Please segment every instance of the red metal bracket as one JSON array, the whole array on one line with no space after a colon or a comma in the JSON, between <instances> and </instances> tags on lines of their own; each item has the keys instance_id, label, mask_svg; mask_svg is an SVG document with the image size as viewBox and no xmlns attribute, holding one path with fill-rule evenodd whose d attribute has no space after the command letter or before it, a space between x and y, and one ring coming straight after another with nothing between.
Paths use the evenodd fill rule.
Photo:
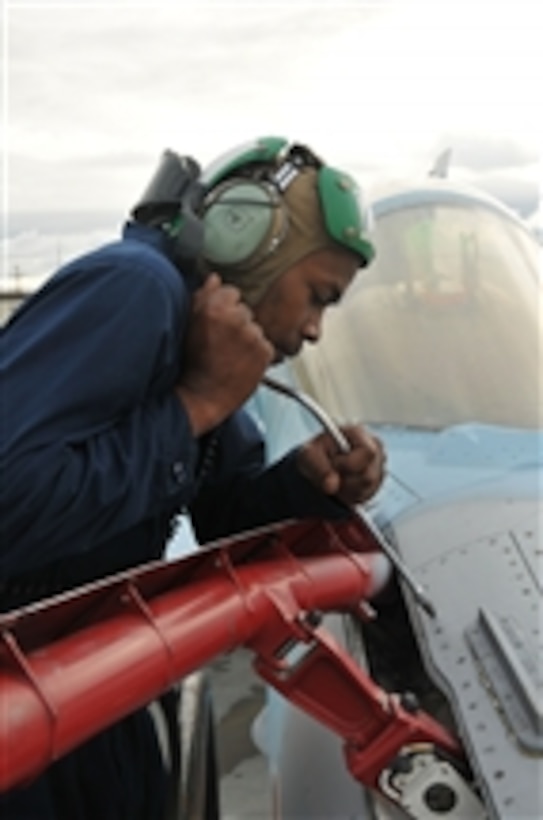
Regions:
<instances>
[{"instance_id":1,"label":"red metal bracket","mask_svg":"<svg viewBox=\"0 0 543 820\"><path fill-rule=\"evenodd\" d=\"M271 654L266 646L261 650L258 638L250 643L257 654L255 668L261 677L285 697L329 728L344 740L347 765L355 779L372 788L380 788L379 777L405 747L420 743L428 744L461 761L464 755L458 741L441 725L421 710L403 708L400 694L391 694L380 688L334 639L327 631L316 624L316 618L299 616L297 640L293 639L294 632L287 623L282 635L278 625L275 630L278 649ZM300 638L300 626L304 634Z\"/></svg>"}]
</instances>

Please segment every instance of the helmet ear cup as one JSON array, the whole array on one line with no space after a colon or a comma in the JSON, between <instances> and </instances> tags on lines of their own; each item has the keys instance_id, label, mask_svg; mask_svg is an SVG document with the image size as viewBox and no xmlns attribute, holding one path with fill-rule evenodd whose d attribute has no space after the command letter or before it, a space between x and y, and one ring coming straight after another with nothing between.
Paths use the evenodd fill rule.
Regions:
<instances>
[{"instance_id":1,"label":"helmet ear cup","mask_svg":"<svg viewBox=\"0 0 543 820\"><path fill-rule=\"evenodd\" d=\"M286 235L287 225L286 209L277 190L272 186L261 181L234 179L226 182L213 191L204 206L203 220L204 232L203 255L207 262L224 267L234 266L241 267L254 264L274 250Z\"/></svg>"}]
</instances>

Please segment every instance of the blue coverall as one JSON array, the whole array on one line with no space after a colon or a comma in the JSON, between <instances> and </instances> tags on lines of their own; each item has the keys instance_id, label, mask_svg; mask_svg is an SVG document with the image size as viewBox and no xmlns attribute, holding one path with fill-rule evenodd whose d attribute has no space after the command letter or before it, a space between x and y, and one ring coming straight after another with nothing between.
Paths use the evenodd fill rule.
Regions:
<instances>
[{"instance_id":1,"label":"blue coverall","mask_svg":"<svg viewBox=\"0 0 543 820\"><path fill-rule=\"evenodd\" d=\"M0 349L1 394L0 479L1 548L0 553L0 605L4 610L161 556L176 513L188 509L199 543L292 516L342 517L343 508L314 489L296 470L293 453L266 469L263 439L248 414L241 409L201 441L193 438L186 413L173 390L183 366L182 342L189 315L193 285L174 265L168 241L159 230L129 223L120 239L61 268L37 293L28 299L2 330ZM147 712L137 712L58 762L32 784L0 799L0 819L49 818L56 820L149 820L162 817L163 768Z\"/></svg>"}]
</instances>

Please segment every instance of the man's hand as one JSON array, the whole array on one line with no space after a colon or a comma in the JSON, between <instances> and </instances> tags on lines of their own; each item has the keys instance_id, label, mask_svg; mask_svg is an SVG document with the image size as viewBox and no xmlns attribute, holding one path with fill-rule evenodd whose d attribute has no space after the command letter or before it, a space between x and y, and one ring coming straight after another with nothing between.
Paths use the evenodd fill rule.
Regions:
<instances>
[{"instance_id":1,"label":"man's hand","mask_svg":"<svg viewBox=\"0 0 543 820\"><path fill-rule=\"evenodd\" d=\"M322 490L325 494L335 496L346 505L351 506L365 502L377 492L384 478L386 455L381 441L359 426L342 427L343 433L351 445L351 450L347 453L340 453L334 439L327 433L320 434L308 442L299 449L297 456L298 469L312 484Z\"/></svg>"},{"instance_id":2,"label":"man's hand","mask_svg":"<svg viewBox=\"0 0 543 820\"><path fill-rule=\"evenodd\" d=\"M223 284L217 274L212 274L194 296L185 349L185 365L176 391L188 414L194 434L198 436L213 428L242 405L255 390L274 355L273 347L266 339L260 327L253 319L251 311L241 300L239 290L232 286Z\"/></svg>"}]
</instances>

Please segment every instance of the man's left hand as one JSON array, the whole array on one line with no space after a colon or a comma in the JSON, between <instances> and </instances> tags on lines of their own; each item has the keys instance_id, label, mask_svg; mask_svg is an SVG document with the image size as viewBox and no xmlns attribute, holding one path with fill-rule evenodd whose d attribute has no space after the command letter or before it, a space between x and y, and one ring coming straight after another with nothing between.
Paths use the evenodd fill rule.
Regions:
<instances>
[{"instance_id":1,"label":"man's left hand","mask_svg":"<svg viewBox=\"0 0 543 820\"><path fill-rule=\"evenodd\" d=\"M352 448L348 453L340 452L334 439L327 433L322 433L300 447L297 456L297 464L301 474L325 494L337 497L344 504L351 506L365 502L377 492L384 478L386 458L382 442L360 426L348 426L340 428Z\"/></svg>"}]
</instances>

